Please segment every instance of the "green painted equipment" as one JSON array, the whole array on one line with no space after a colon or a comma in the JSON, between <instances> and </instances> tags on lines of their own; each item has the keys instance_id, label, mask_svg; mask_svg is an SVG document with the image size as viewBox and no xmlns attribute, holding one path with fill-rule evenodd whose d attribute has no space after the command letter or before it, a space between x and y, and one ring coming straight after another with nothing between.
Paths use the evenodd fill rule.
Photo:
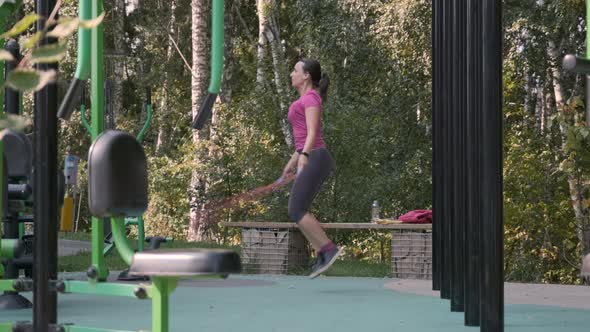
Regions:
<instances>
[{"instance_id":1,"label":"green painted equipment","mask_svg":"<svg viewBox=\"0 0 590 332\"><path fill-rule=\"evenodd\" d=\"M221 86L223 67L224 33L224 0L212 0L212 20L211 39L212 43L211 48L211 73L210 84L208 90L208 94L201 106L196 117L194 118L192 126L195 129L199 130L203 128L211 115L213 106L219 93Z\"/></svg>"},{"instance_id":2,"label":"green painted equipment","mask_svg":"<svg viewBox=\"0 0 590 332\"><path fill-rule=\"evenodd\" d=\"M175 289L180 277L212 276L226 276L231 273L239 273L241 269L240 258L235 252L223 250L152 250L136 253L129 244L126 235L125 218L140 217L147 208L147 160L140 143L151 118L151 102L147 102L148 119L137 137L115 130L104 130L103 75L103 23L91 29L80 28L78 63L77 71L58 113L62 119L68 119L78 103L84 85L89 73L91 81L91 121L88 125L93 142L88 157L89 189L89 205L92 216L92 264L87 272L88 281L56 281L56 289L61 292L134 297L152 300L152 332L169 332L169 296ZM145 285L106 283L108 272L105 266L103 253L104 223L110 221L115 246L123 260L130 266L130 276L149 276L153 283ZM80 0L80 19L96 19L102 12L102 1ZM110 331L103 329L64 325L59 327L64 331ZM30 329L31 323L17 323L9 326L15 329ZM223 1L214 0L214 5L223 7ZM81 51L82 44L91 46Z\"/></svg>"}]
</instances>

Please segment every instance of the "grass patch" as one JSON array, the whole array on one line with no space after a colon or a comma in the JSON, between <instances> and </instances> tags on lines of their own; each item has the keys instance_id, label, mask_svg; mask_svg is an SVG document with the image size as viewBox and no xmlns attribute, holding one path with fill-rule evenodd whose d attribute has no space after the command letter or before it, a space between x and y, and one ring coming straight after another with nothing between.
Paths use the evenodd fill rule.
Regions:
<instances>
[{"instance_id":1,"label":"grass patch","mask_svg":"<svg viewBox=\"0 0 590 332\"><path fill-rule=\"evenodd\" d=\"M61 239L71 240L86 241L90 241L91 239L91 233L83 232L75 232L77 233L69 232L58 232L58 238Z\"/></svg>"},{"instance_id":2,"label":"grass patch","mask_svg":"<svg viewBox=\"0 0 590 332\"><path fill-rule=\"evenodd\" d=\"M380 278L387 277L390 273L391 269L390 264L384 263L374 263L356 260L337 260L334 264L324 275L331 276L365 277L376 277Z\"/></svg>"},{"instance_id":3,"label":"grass patch","mask_svg":"<svg viewBox=\"0 0 590 332\"><path fill-rule=\"evenodd\" d=\"M322 274L327 276L348 277L372 277L379 278L388 277L390 274L391 268L390 264L384 263L375 263L350 259L341 259L336 261L330 269ZM288 272L289 275L309 275L311 272L311 268L291 268Z\"/></svg>"}]
</instances>

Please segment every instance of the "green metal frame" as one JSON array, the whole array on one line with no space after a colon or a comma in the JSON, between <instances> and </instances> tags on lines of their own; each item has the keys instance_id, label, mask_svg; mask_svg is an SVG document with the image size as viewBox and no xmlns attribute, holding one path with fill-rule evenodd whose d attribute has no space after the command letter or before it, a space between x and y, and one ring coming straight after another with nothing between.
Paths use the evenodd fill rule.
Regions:
<instances>
[{"instance_id":1,"label":"green metal frame","mask_svg":"<svg viewBox=\"0 0 590 332\"><path fill-rule=\"evenodd\" d=\"M151 103L147 103L146 107L146 111L147 115L146 120L143 127L142 128L136 138L140 142L142 142L143 138L143 137L151 122L152 116L152 107Z\"/></svg>"},{"instance_id":2,"label":"green metal frame","mask_svg":"<svg viewBox=\"0 0 590 332\"><path fill-rule=\"evenodd\" d=\"M82 102L80 109L83 123L89 131L93 142L104 129L103 62L103 23L91 29L79 28L78 63L75 78L81 80L91 79L91 123L87 122L85 118L85 107ZM135 292L137 285L104 282L108 275L108 270L105 265L103 252L104 219L92 216L92 267L97 272L97 276L86 281L64 281L65 292L99 295L113 296L136 297ZM146 296L152 300L152 332L169 332L169 296L177 286L179 277L152 277L152 283L140 286L146 290ZM135 252L130 246L125 232L127 224L137 223L140 237L139 249L143 250L143 220L140 215L136 221L126 221L121 217L111 217L111 225L114 242L119 254L129 266L132 262ZM80 19L85 20L96 18L103 12L103 0L80 0ZM65 331L105 332L114 330L65 325ZM137 137L138 141L142 140L152 118L151 103L146 106L147 115L146 122Z\"/></svg>"},{"instance_id":3,"label":"green metal frame","mask_svg":"<svg viewBox=\"0 0 590 332\"><path fill-rule=\"evenodd\" d=\"M80 28L78 36L78 54L75 78L86 82L90 75L91 81L91 123L86 118L84 101L82 100L80 108L82 123L89 132L92 143L104 129L104 83L103 64L104 60L103 43L103 35L104 27L102 22L95 29ZM92 265L98 273L97 279L101 281L106 279L108 275L108 269L104 262L104 255L112 249L113 244L104 247L104 221L92 216ZM96 18L103 12L103 1L79 0L79 18L86 21ZM127 225L138 225L138 250L143 251L144 231L143 216L139 216L136 221ZM152 112L151 103L146 106L147 118L137 137L138 141L141 141L152 119Z\"/></svg>"},{"instance_id":4,"label":"green metal frame","mask_svg":"<svg viewBox=\"0 0 590 332\"><path fill-rule=\"evenodd\" d=\"M93 143L96 138L104 129L104 119L103 112L104 108L103 85L103 34L104 24L102 21L97 27L90 29L91 45L90 63L84 62L78 65L84 67L80 69L80 73L86 73L90 64L91 81L91 140ZM104 220L93 216L91 219L92 252L91 257L92 267L97 271L96 281L105 281L108 276L108 270L104 261L104 255L102 255L104 234ZM80 0L80 3L91 3L91 18L95 18L99 17L103 10L103 5L102 0L93 1L87 0ZM79 53L79 57L84 61L88 55ZM88 34L83 34L81 38L88 38ZM82 45L87 45L87 41L84 39ZM81 28L82 31L87 29Z\"/></svg>"},{"instance_id":5,"label":"green metal frame","mask_svg":"<svg viewBox=\"0 0 590 332\"><path fill-rule=\"evenodd\" d=\"M221 86L222 79L224 52L224 0L212 0L212 33L211 38L212 42L211 49L211 76L208 91L213 94L219 94Z\"/></svg>"},{"instance_id":6,"label":"green metal frame","mask_svg":"<svg viewBox=\"0 0 590 332\"><path fill-rule=\"evenodd\" d=\"M212 43L211 48L211 67L210 84L208 90L208 94L204 99L200 107L197 115L193 118L192 129L200 130L204 127L206 122L212 114L212 109L220 90L222 77L223 67L224 35L224 0L212 0L212 20L211 39Z\"/></svg>"}]
</instances>

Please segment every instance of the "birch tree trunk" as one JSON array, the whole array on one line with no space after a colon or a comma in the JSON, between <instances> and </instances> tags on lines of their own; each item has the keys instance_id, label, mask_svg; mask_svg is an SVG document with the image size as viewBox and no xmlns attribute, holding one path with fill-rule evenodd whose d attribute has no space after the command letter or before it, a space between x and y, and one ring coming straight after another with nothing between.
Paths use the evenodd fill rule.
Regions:
<instances>
[{"instance_id":1,"label":"birch tree trunk","mask_svg":"<svg viewBox=\"0 0 590 332\"><path fill-rule=\"evenodd\" d=\"M267 26L266 22L269 11L268 8L268 0L257 0L257 9L259 33L258 32L257 55L256 87L258 91L262 90L264 83L265 69L266 41L265 37Z\"/></svg>"},{"instance_id":2,"label":"birch tree trunk","mask_svg":"<svg viewBox=\"0 0 590 332\"><path fill-rule=\"evenodd\" d=\"M210 137L208 157L209 160L214 160L218 158L218 151L217 147L218 137L217 128L219 121L219 111L228 108L222 106L231 103L232 91L231 82L234 68L233 45L233 36L234 12L231 10L225 10L225 14L224 19L225 23L224 28L224 63L221 90L215 106L212 111L212 115L210 131ZM232 8L234 4L234 0L226 0L225 3L226 8ZM216 220L208 220L209 224L214 230L216 227ZM206 215L214 219L214 211L206 211ZM207 181L207 185L211 182Z\"/></svg>"},{"instance_id":3,"label":"birch tree trunk","mask_svg":"<svg viewBox=\"0 0 590 332\"><path fill-rule=\"evenodd\" d=\"M584 180L581 173L574 170L570 170L567 175L571 201L578 227L578 237L582 247L583 254L590 252L590 227L589 222L588 209L584 207L584 200L589 199L583 195L583 184ZM549 41L548 46L548 53L551 65L550 69L552 76L553 90L557 111L564 112L564 101L561 84L561 73L557 65L559 54L557 47L553 41ZM559 122L562 139L562 149L565 150L567 135L567 130L565 117Z\"/></svg>"},{"instance_id":4,"label":"birch tree trunk","mask_svg":"<svg viewBox=\"0 0 590 332\"><path fill-rule=\"evenodd\" d=\"M287 146L293 147L293 139L289 124L287 121L287 115L289 103L289 96L287 88L288 77L286 67L287 69L283 48L281 44L280 31L280 27L278 19L279 15L276 0L258 0L262 5L262 10L259 9L259 20L261 20L260 34L264 35L266 42L270 47L272 60L274 83L278 100L281 123L281 127ZM260 19L260 11L263 15Z\"/></svg>"},{"instance_id":5,"label":"birch tree trunk","mask_svg":"<svg viewBox=\"0 0 590 332\"><path fill-rule=\"evenodd\" d=\"M159 125L155 151L158 155L163 151L165 151L168 146L168 132L169 128L166 123L166 118L169 113L169 87L168 71L165 69L162 79L162 92L160 100L159 113ZM177 0L169 0L170 10L170 17L167 31L168 35L164 37L167 41L167 47L165 63L168 64L172 61L175 52L173 43L171 39L176 37L176 15L175 13L177 5Z\"/></svg>"},{"instance_id":6,"label":"birch tree trunk","mask_svg":"<svg viewBox=\"0 0 590 332\"><path fill-rule=\"evenodd\" d=\"M114 4L112 24L113 26L113 42L115 54L119 55L123 55L127 54L126 45L124 25L126 14L125 0L115 0ZM114 57L112 82L113 82L113 91L112 110L114 122L116 124L116 116L122 112L123 96L123 88L122 81L125 75L124 69L125 63L121 61L124 57L121 57L120 61L117 55L116 57Z\"/></svg>"},{"instance_id":7,"label":"birch tree trunk","mask_svg":"<svg viewBox=\"0 0 590 332\"><path fill-rule=\"evenodd\" d=\"M535 112L536 126L540 133L543 134L545 129L545 110L544 87L544 83L539 75L536 80L536 99Z\"/></svg>"},{"instance_id":8,"label":"birch tree trunk","mask_svg":"<svg viewBox=\"0 0 590 332\"><path fill-rule=\"evenodd\" d=\"M207 57L209 54L209 40L207 28L207 14L210 12L206 9L209 1L205 0L191 0L192 7L192 66L193 74L191 87L192 117L194 118L197 114L200 106L206 95L206 91L208 82L209 70L207 64ZM193 143L195 147L195 169L192 175L189 191L189 203L190 207L189 218L189 226L187 239L190 241L203 241L207 240L207 228L205 208L206 198L206 179L204 174L199 174L198 167L202 163L205 156L200 155L202 140L206 139L204 132L193 130Z\"/></svg>"}]
</instances>

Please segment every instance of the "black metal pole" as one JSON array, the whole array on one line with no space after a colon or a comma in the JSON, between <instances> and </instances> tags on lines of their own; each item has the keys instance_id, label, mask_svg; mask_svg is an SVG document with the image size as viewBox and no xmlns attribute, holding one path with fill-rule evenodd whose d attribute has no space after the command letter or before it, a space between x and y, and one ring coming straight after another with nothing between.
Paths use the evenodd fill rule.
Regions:
<instances>
[{"instance_id":1,"label":"black metal pole","mask_svg":"<svg viewBox=\"0 0 590 332\"><path fill-rule=\"evenodd\" d=\"M451 312L464 312L464 277L465 233L464 229L465 211L465 117L465 88L466 82L465 59L466 55L465 46L465 4L465 0L453 0L453 41L452 45L453 55L453 70L452 74L453 82L453 90L452 94L453 104L451 111L452 130L451 134L452 142L453 181L450 188L453 192L453 200L452 204L453 216L451 223L452 264L451 283Z\"/></svg>"},{"instance_id":2,"label":"black metal pole","mask_svg":"<svg viewBox=\"0 0 590 332\"><path fill-rule=\"evenodd\" d=\"M451 287L450 280L452 257L450 253L450 228L449 224L452 219L452 191L450 187L452 183L452 160L450 147L453 145L450 140L449 119L449 115L452 108L451 88L452 82L452 51L451 47L452 43L452 8L449 1L442 1L442 14L443 18L442 27L442 39L441 70L442 74L441 85L441 101L442 105L441 109L440 118L441 156L443 170L442 173L442 192L440 217L441 243L442 252L441 259L441 283L440 296L444 299L450 299L451 293Z\"/></svg>"},{"instance_id":3,"label":"black metal pole","mask_svg":"<svg viewBox=\"0 0 590 332\"><path fill-rule=\"evenodd\" d=\"M5 91L5 109L6 113L11 114L20 114L20 93L6 86ZM21 57L19 44L13 39L11 39L6 43L5 50L12 54L16 61L5 61L5 70L4 74L6 78L11 71L15 69Z\"/></svg>"},{"instance_id":4,"label":"black metal pole","mask_svg":"<svg viewBox=\"0 0 590 332\"><path fill-rule=\"evenodd\" d=\"M479 170L481 166L480 160L481 124L481 89L482 85L481 66L481 0L467 0L467 48L466 56L467 66L467 85L466 89L467 97L466 117L467 121L467 139L466 152L467 178L466 199L467 215L465 227L466 231L465 290L465 326L480 326L480 248L481 244L480 239L480 174Z\"/></svg>"},{"instance_id":5,"label":"black metal pole","mask_svg":"<svg viewBox=\"0 0 590 332\"><path fill-rule=\"evenodd\" d=\"M441 215L441 199L444 194L442 187L443 175L443 169L440 150L443 137L441 135L440 120L442 108L441 99L441 81L442 77L441 73L442 37L442 9L440 0L433 0L432 21L432 109L433 134L432 136L433 164L433 232L433 238L432 255L433 259L432 278L432 290L441 290L441 267L442 243L441 224L442 220Z\"/></svg>"},{"instance_id":6,"label":"black metal pole","mask_svg":"<svg viewBox=\"0 0 590 332\"><path fill-rule=\"evenodd\" d=\"M35 94L35 115L34 119L35 133L35 156L34 161L35 169L34 208L36 220L34 227L35 239L34 258L34 294L33 317L33 331L38 332L49 332L49 325L57 322L57 294L50 286L50 281L57 279L57 221L58 217L57 176L57 106L57 84L51 83ZM48 18L55 6L57 0L36 0L36 13L42 17ZM49 65L39 65L36 69L43 70L53 69L57 71L57 63ZM37 31L41 31L44 26L45 20L39 20L36 24ZM40 44L46 44L56 41L45 39Z\"/></svg>"},{"instance_id":7,"label":"black metal pole","mask_svg":"<svg viewBox=\"0 0 590 332\"><path fill-rule=\"evenodd\" d=\"M482 27L482 40L483 44L482 55L483 81L482 146L481 190L482 200L481 208L482 226L482 281L481 332L502 332L504 328L503 267L503 210L502 155L503 149L502 128L502 27L501 0L485 0L481 2L483 6Z\"/></svg>"}]
</instances>

